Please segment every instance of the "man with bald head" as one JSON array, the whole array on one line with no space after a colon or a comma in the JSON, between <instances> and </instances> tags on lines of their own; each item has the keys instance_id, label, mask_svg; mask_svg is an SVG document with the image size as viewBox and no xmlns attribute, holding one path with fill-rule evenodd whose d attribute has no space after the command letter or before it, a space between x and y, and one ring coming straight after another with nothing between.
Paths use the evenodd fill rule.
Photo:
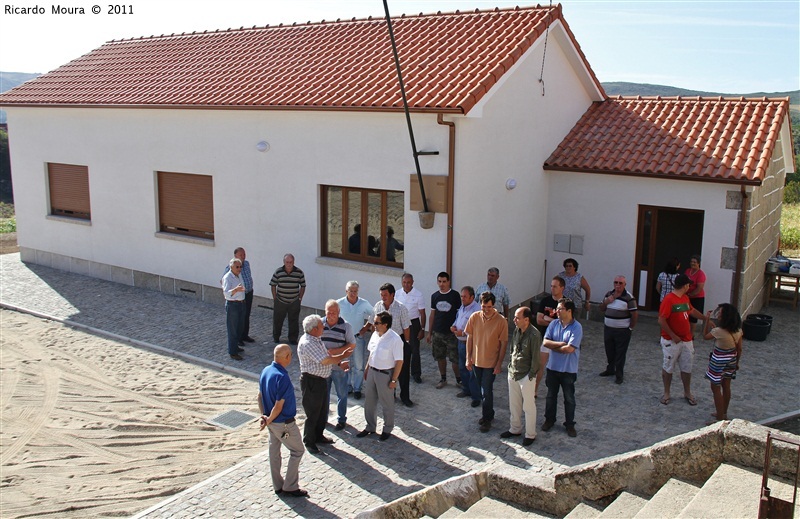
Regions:
<instances>
[{"instance_id":1,"label":"man with bald head","mask_svg":"<svg viewBox=\"0 0 800 519\"><path fill-rule=\"evenodd\" d=\"M261 414L261 430L267 427L269 431L269 459L273 488L276 494L297 497L306 497L308 492L299 488L299 464L304 453L301 435L295 419L296 411L296 401L293 384L287 370L292 360L292 349L286 344L278 344L274 350L274 361L262 371L259 383L258 403ZM281 445L285 445L290 453L289 460L285 479L281 475Z\"/></svg>"}]
</instances>

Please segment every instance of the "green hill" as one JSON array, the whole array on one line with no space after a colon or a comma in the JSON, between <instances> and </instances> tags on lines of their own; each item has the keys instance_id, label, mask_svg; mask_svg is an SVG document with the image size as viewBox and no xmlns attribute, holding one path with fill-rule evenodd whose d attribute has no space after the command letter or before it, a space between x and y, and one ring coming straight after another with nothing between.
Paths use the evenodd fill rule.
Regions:
<instances>
[{"instance_id":1,"label":"green hill","mask_svg":"<svg viewBox=\"0 0 800 519\"><path fill-rule=\"evenodd\" d=\"M782 97L789 97L791 105L800 105L800 90L781 92L730 93L709 92L678 88L669 86L622 82L604 82L602 85L608 96L613 97L620 95L625 96L655 96L670 97L674 96L733 97L767 97L771 98Z\"/></svg>"}]
</instances>

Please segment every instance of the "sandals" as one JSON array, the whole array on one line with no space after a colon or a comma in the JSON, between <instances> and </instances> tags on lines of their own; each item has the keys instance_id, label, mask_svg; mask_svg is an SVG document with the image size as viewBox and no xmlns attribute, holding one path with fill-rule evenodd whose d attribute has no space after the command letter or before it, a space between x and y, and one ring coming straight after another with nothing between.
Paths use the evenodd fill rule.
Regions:
<instances>
[{"instance_id":1,"label":"sandals","mask_svg":"<svg viewBox=\"0 0 800 519\"><path fill-rule=\"evenodd\" d=\"M690 406L696 406L697 404L697 402L694 396L684 396L685 399Z\"/></svg>"},{"instance_id":2,"label":"sandals","mask_svg":"<svg viewBox=\"0 0 800 519\"><path fill-rule=\"evenodd\" d=\"M667 405L671 402L671 398L669 397L662 396L660 399L660 403L666 405Z\"/></svg>"}]
</instances>

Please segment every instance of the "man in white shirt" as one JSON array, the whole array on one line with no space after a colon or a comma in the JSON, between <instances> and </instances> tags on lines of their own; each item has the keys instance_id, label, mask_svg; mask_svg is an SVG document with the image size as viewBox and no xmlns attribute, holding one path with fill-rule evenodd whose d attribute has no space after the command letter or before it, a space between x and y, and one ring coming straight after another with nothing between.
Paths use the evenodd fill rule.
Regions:
<instances>
[{"instance_id":1,"label":"man in white shirt","mask_svg":"<svg viewBox=\"0 0 800 519\"><path fill-rule=\"evenodd\" d=\"M422 383L421 374L420 342L424 335L426 327L426 316L425 312L426 308L423 294L417 289L413 287L414 281L413 275L409 273L404 273L401 279L402 289L396 293L395 298L408 309L408 316L411 321L409 346L411 347L411 356L409 369L411 378L418 383Z\"/></svg>"}]
</instances>

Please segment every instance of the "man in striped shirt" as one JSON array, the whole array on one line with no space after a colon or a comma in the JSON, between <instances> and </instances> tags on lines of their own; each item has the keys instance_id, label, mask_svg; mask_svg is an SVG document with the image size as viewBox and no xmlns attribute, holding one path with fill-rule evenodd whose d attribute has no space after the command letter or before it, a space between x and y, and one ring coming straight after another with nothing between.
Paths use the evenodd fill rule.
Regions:
<instances>
[{"instance_id":1,"label":"man in striped shirt","mask_svg":"<svg viewBox=\"0 0 800 519\"><path fill-rule=\"evenodd\" d=\"M297 351L301 373L300 378L302 398L302 403L306 416L303 434L303 442L310 453L319 455L318 443L330 444L335 441L323 435L328 415L328 379L331 374L331 366L339 363L348 352L333 354L327 350L321 339L324 329L323 321L318 315L313 314L306 317L303 321L304 334L298 344Z\"/></svg>"},{"instance_id":2,"label":"man in striped shirt","mask_svg":"<svg viewBox=\"0 0 800 519\"><path fill-rule=\"evenodd\" d=\"M340 306L336 300L330 299L325 306L325 318L323 322L324 327L322 341L330 353L339 353L342 348L348 348L352 351L355 347L355 337L351 325L340 316ZM343 360L337 364L333 365L331 376L328 380L328 401L330 397L331 386L335 387L337 398L337 409L338 417L335 429L340 430L344 429L346 425L347 402L349 383L349 364L348 360ZM342 359L348 358L351 353L347 353ZM329 408L329 404L324 407Z\"/></svg>"},{"instance_id":3,"label":"man in striped shirt","mask_svg":"<svg viewBox=\"0 0 800 519\"><path fill-rule=\"evenodd\" d=\"M626 278L620 274L614 278L614 288L605 294L600 307L605 312L604 327L604 341L607 360L606 370L599 374L603 377L614 376L616 384L623 384L623 372L626 360L626 356L632 333L638 321L637 301L626 289Z\"/></svg>"},{"instance_id":4,"label":"man in striped shirt","mask_svg":"<svg viewBox=\"0 0 800 519\"><path fill-rule=\"evenodd\" d=\"M293 255L287 253L283 259L283 266L277 269L273 275L270 282L274 308L273 321L273 338L276 343L280 342L280 338L284 320L288 317L288 338L290 344L297 344L299 333L299 320L302 299L304 295L306 284L303 271L294 265L295 259Z\"/></svg>"}]
</instances>

